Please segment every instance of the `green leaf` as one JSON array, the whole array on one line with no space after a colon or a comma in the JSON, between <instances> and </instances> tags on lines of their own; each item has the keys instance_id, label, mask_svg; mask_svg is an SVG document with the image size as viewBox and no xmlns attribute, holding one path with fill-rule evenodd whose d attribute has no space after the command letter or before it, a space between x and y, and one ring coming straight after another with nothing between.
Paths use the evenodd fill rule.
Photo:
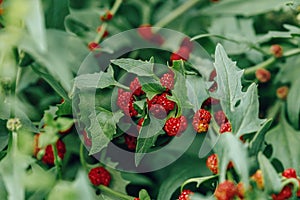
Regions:
<instances>
[{"instance_id":1,"label":"green leaf","mask_svg":"<svg viewBox=\"0 0 300 200\"><path fill-rule=\"evenodd\" d=\"M157 80L152 77L139 77L139 80L142 87L142 90L145 92L148 99L152 99L155 95L160 94L165 91L165 89L158 80Z\"/></svg>"},{"instance_id":2,"label":"green leaf","mask_svg":"<svg viewBox=\"0 0 300 200\"><path fill-rule=\"evenodd\" d=\"M97 120L104 134L111 140L113 139L114 134L116 134L116 125L124 114L120 110L114 113L106 110L102 108L98 108L96 109L100 111L99 114L97 116Z\"/></svg>"},{"instance_id":3,"label":"green leaf","mask_svg":"<svg viewBox=\"0 0 300 200\"><path fill-rule=\"evenodd\" d=\"M62 117L58 117L60 118L57 118L56 122L56 126L59 131L66 131L72 127L74 123L74 119L70 118Z\"/></svg>"},{"instance_id":4,"label":"green leaf","mask_svg":"<svg viewBox=\"0 0 300 200\"><path fill-rule=\"evenodd\" d=\"M213 176L208 176L202 177L192 178L185 181L181 186L181 190L182 192L184 188L187 184L192 183L197 183L196 186L198 189L202 183L206 181L214 179L218 177L218 175L211 175Z\"/></svg>"},{"instance_id":5,"label":"green leaf","mask_svg":"<svg viewBox=\"0 0 300 200\"><path fill-rule=\"evenodd\" d=\"M140 61L142 60L136 60L128 58L122 58L120 59L112 60L111 62L116 65L120 67L128 72L133 73L139 76L155 76L153 72L153 68L154 64L150 62Z\"/></svg>"},{"instance_id":6,"label":"green leaf","mask_svg":"<svg viewBox=\"0 0 300 200\"><path fill-rule=\"evenodd\" d=\"M45 52L46 52L47 48L46 35L46 31L44 21L44 16L42 7L41 2L40 0L29 0L27 3L30 9L25 19L25 22L28 30L35 43L39 48L40 51Z\"/></svg>"},{"instance_id":7,"label":"green leaf","mask_svg":"<svg viewBox=\"0 0 300 200\"><path fill-rule=\"evenodd\" d=\"M298 130L300 127L299 128L300 120L300 100L299 102L300 96L299 89L300 83L300 79L297 80L292 83L292 84L287 97L287 111L288 117L290 121L294 128Z\"/></svg>"},{"instance_id":8,"label":"green leaf","mask_svg":"<svg viewBox=\"0 0 300 200\"><path fill-rule=\"evenodd\" d=\"M50 193L48 197L49 200L59 200L72 199L76 200L89 199L97 199L97 198L92 187L90 187L89 181L85 172L81 171L79 171L76 178L74 182L63 181L59 181L54 187Z\"/></svg>"},{"instance_id":9,"label":"green leaf","mask_svg":"<svg viewBox=\"0 0 300 200\"><path fill-rule=\"evenodd\" d=\"M139 195L139 199L142 200L151 200L151 198L148 193L145 189L141 189L143 190L140 190Z\"/></svg>"},{"instance_id":10,"label":"green leaf","mask_svg":"<svg viewBox=\"0 0 300 200\"><path fill-rule=\"evenodd\" d=\"M266 141L267 143L272 145L273 152L272 156L273 158L277 158L283 165L284 169L289 168L295 168L296 171L300 171L300 159L299 155L300 149L299 143L300 139L300 131L297 131L290 126L287 121L284 115L284 111L283 110L280 119L280 123L266 134Z\"/></svg>"},{"instance_id":11,"label":"green leaf","mask_svg":"<svg viewBox=\"0 0 300 200\"><path fill-rule=\"evenodd\" d=\"M281 7L284 7L285 5L284 1L280 0L263 0L265 1L255 0L244 1L236 0L228 0L224 1L221 1L211 6L203 8L199 12L204 15L237 15L248 16L252 16L260 14L274 10L276 10Z\"/></svg>"},{"instance_id":12,"label":"green leaf","mask_svg":"<svg viewBox=\"0 0 300 200\"><path fill-rule=\"evenodd\" d=\"M48 48L46 52L41 52L35 44L32 38L31 38L26 35L24 35L22 39L19 43L19 48L25 52L31 55L40 66L46 67L54 79L60 83L67 93L71 90L72 86L73 77L73 73L77 73L80 64L85 57L88 53L88 50L81 40L78 38L65 32L57 30L47 30L47 40Z\"/></svg>"},{"instance_id":13,"label":"green leaf","mask_svg":"<svg viewBox=\"0 0 300 200\"><path fill-rule=\"evenodd\" d=\"M19 179L24 176L26 171L25 171L33 161L33 160L30 156L24 155L19 152L15 149L14 148L14 153L10 152L0 163L0 175L2 176L8 195L8 200L26 199L25 198L25 188L24 183Z\"/></svg>"},{"instance_id":14,"label":"green leaf","mask_svg":"<svg viewBox=\"0 0 300 200\"><path fill-rule=\"evenodd\" d=\"M52 1L44 3L45 3L47 8L45 11L45 18L46 24L48 28L54 28L63 30L65 29L64 24L65 17L69 14L69 9L68 4L69 6L69 1L67 0L52 0Z\"/></svg>"},{"instance_id":15,"label":"green leaf","mask_svg":"<svg viewBox=\"0 0 300 200\"><path fill-rule=\"evenodd\" d=\"M176 103L178 107L179 113L182 113L182 109L191 108L192 108L192 104L189 101L188 94L188 90L186 84L186 79L182 74L177 71L175 71L176 76L175 77L175 81L174 88L172 91L172 96L168 96L168 100L169 99L175 102L177 102Z\"/></svg>"},{"instance_id":16,"label":"green leaf","mask_svg":"<svg viewBox=\"0 0 300 200\"><path fill-rule=\"evenodd\" d=\"M273 120L272 119L268 119L264 124L257 132L254 137L251 141L249 145L249 154L252 155L257 155L259 151L261 151L264 144L265 139L265 135L268 131L271 125Z\"/></svg>"},{"instance_id":17,"label":"green leaf","mask_svg":"<svg viewBox=\"0 0 300 200\"><path fill-rule=\"evenodd\" d=\"M200 109L202 104L209 96L206 89L206 85L203 79L203 78L196 76L186 76L187 98L188 96L189 102L193 105L193 109L195 112L199 109Z\"/></svg>"},{"instance_id":18,"label":"green leaf","mask_svg":"<svg viewBox=\"0 0 300 200\"><path fill-rule=\"evenodd\" d=\"M76 77L74 86L79 89L88 88L98 88L102 89L111 86L119 84L114 79L114 72L112 67L110 65L107 72L105 72L101 71L100 73L88 74L84 74Z\"/></svg>"},{"instance_id":19,"label":"green leaf","mask_svg":"<svg viewBox=\"0 0 300 200\"><path fill-rule=\"evenodd\" d=\"M260 44L262 42L266 42L272 39L273 38L291 38L296 35L300 35L300 28L292 25L287 24L283 24L283 27L288 30L286 31L270 31L266 34L262 36L261 37L259 40Z\"/></svg>"},{"instance_id":20,"label":"green leaf","mask_svg":"<svg viewBox=\"0 0 300 200\"><path fill-rule=\"evenodd\" d=\"M260 167L260 168L262 171L264 182L265 183L264 186L268 194L279 193L281 190L281 181L276 171L268 159L264 156L262 152L261 151L258 155L258 159Z\"/></svg>"},{"instance_id":21,"label":"green leaf","mask_svg":"<svg viewBox=\"0 0 300 200\"><path fill-rule=\"evenodd\" d=\"M237 173L241 179L245 186L247 188L249 184L249 167L248 160L249 162L248 156L247 149L239 139L232 134L230 133L225 133L220 135L216 138L217 142L214 146L214 150L217 154L220 162L219 166L220 172L220 182L226 181L225 176L226 178L227 167L230 161L233 162L234 168Z\"/></svg>"},{"instance_id":22,"label":"green leaf","mask_svg":"<svg viewBox=\"0 0 300 200\"><path fill-rule=\"evenodd\" d=\"M42 72L39 68L40 68L40 66L32 65L32 67L33 71L44 79L57 93L58 94L64 99L68 101L70 99L67 94L63 87L56 81L54 77L47 73Z\"/></svg>"},{"instance_id":23,"label":"green leaf","mask_svg":"<svg viewBox=\"0 0 300 200\"><path fill-rule=\"evenodd\" d=\"M137 167L145 155L145 153L149 152L149 151L154 145L156 141L158 136L163 133L163 129L165 122L165 120L158 119L150 115L150 122L147 126L143 126L141 129L139 136L138 134L136 149L135 158L135 163Z\"/></svg>"},{"instance_id":24,"label":"green leaf","mask_svg":"<svg viewBox=\"0 0 300 200\"><path fill-rule=\"evenodd\" d=\"M243 70L239 69L236 65L236 63L231 61L228 57L223 47L219 43L216 48L215 59L215 66L217 74L216 80L218 87L216 91L211 94L214 98L220 99L222 107L232 126L232 132L237 135L237 138L243 134L254 132L258 130L260 127L260 125L265 121L258 118L259 104L258 99L257 88L254 83L250 85L246 92L243 92L242 89L241 78L243 74Z\"/></svg>"}]
</instances>

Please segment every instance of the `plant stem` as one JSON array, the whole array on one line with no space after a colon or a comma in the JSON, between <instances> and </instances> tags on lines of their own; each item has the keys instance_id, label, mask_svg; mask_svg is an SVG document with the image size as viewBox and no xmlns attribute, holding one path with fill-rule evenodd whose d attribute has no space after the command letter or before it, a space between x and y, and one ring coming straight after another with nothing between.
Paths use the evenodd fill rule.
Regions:
<instances>
[{"instance_id":1,"label":"plant stem","mask_svg":"<svg viewBox=\"0 0 300 200\"><path fill-rule=\"evenodd\" d=\"M98 188L102 191L115 197L118 197L118 199L125 200L134 200L135 197L130 196L116 191L111 189L112 188L107 187L103 185L99 185Z\"/></svg>"},{"instance_id":2,"label":"plant stem","mask_svg":"<svg viewBox=\"0 0 300 200\"><path fill-rule=\"evenodd\" d=\"M80 162L81 164L84 168L86 171L88 169L87 164L84 157L84 153L82 152L84 152L83 143L81 143L80 146L80 155L79 153L80 158Z\"/></svg>"},{"instance_id":3,"label":"plant stem","mask_svg":"<svg viewBox=\"0 0 300 200\"><path fill-rule=\"evenodd\" d=\"M165 26L178 17L194 6L198 3L202 1L200 0L190 0L186 2L173 11L168 15L159 21L153 26L155 27L163 27Z\"/></svg>"},{"instance_id":4,"label":"plant stem","mask_svg":"<svg viewBox=\"0 0 300 200\"><path fill-rule=\"evenodd\" d=\"M58 150L57 152L56 144L51 144L53 150L54 158L54 163L56 167L58 179L61 179L62 177L61 163L60 159L58 155Z\"/></svg>"},{"instance_id":5,"label":"plant stem","mask_svg":"<svg viewBox=\"0 0 300 200\"><path fill-rule=\"evenodd\" d=\"M261 68L267 69L274 63L279 59L282 59L280 58L270 57L270 58L264 61L263 62L251 67L247 68L244 73L245 77L249 77L254 75L257 69L263 69ZM282 58L285 58L290 57L295 55L300 54L300 50L298 47L297 49L293 49L283 54Z\"/></svg>"},{"instance_id":6,"label":"plant stem","mask_svg":"<svg viewBox=\"0 0 300 200\"><path fill-rule=\"evenodd\" d=\"M108 26L108 23L106 22L104 22L101 27L101 29L98 33L94 41L95 43L99 43L105 32ZM113 6L110 11L113 16L114 16L119 8L123 1L124 0L116 0Z\"/></svg>"}]
</instances>

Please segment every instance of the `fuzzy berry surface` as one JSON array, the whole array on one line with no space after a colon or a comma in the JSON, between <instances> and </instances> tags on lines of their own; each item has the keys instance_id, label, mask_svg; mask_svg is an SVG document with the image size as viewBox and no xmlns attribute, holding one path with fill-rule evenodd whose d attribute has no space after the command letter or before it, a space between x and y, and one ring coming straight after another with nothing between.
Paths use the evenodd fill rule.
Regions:
<instances>
[{"instance_id":1,"label":"fuzzy berry surface","mask_svg":"<svg viewBox=\"0 0 300 200\"><path fill-rule=\"evenodd\" d=\"M155 96L149 101L148 102L148 107L150 111L155 117L160 119L165 118L168 113L175 108L175 102L172 101L167 98L168 95L169 97L169 93L166 92Z\"/></svg>"},{"instance_id":2,"label":"fuzzy berry surface","mask_svg":"<svg viewBox=\"0 0 300 200\"><path fill-rule=\"evenodd\" d=\"M279 58L283 56L283 50L281 46L277 44L275 44L270 47L270 52L277 58Z\"/></svg>"},{"instance_id":3,"label":"fuzzy berry surface","mask_svg":"<svg viewBox=\"0 0 300 200\"><path fill-rule=\"evenodd\" d=\"M210 171L214 174L218 174L219 170L218 167L218 158L217 154L213 154L209 156L206 161L206 165Z\"/></svg>"},{"instance_id":4,"label":"fuzzy berry surface","mask_svg":"<svg viewBox=\"0 0 300 200\"><path fill-rule=\"evenodd\" d=\"M164 129L167 134L167 135L172 136L180 136L182 132L184 132L186 130L187 126L187 120L185 116L181 116L176 118L174 117L172 117L167 120L164 126Z\"/></svg>"},{"instance_id":5,"label":"fuzzy berry surface","mask_svg":"<svg viewBox=\"0 0 300 200\"><path fill-rule=\"evenodd\" d=\"M102 185L107 186L109 185L111 180L111 176L110 174L105 168L101 167L97 167L93 168L89 171L88 176L91 183L96 186Z\"/></svg>"},{"instance_id":6,"label":"fuzzy berry surface","mask_svg":"<svg viewBox=\"0 0 300 200\"><path fill-rule=\"evenodd\" d=\"M222 134L223 133L227 132L231 132L232 130L232 128L230 122L226 122L226 123L221 124L219 132Z\"/></svg>"},{"instance_id":7,"label":"fuzzy berry surface","mask_svg":"<svg viewBox=\"0 0 300 200\"><path fill-rule=\"evenodd\" d=\"M160 78L160 82L162 86L166 88L167 91L169 91L173 89L174 89L174 74L173 72L169 72L165 74Z\"/></svg>"},{"instance_id":8,"label":"fuzzy berry surface","mask_svg":"<svg viewBox=\"0 0 300 200\"><path fill-rule=\"evenodd\" d=\"M217 200L233 200L237 193L237 189L233 182L226 180L218 185L216 189L214 194Z\"/></svg>"},{"instance_id":9,"label":"fuzzy berry surface","mask_svg":"<svg viewBox=\"0 0 300 200\"><path fill-rule=\"evenodd\" d=\"M288 200L291 196L292 198L292 188L289 186L285 186L281 191L279 194L273 194L272 197L273 200Z\"/></svg>"},{"instance_id":10,"label":"fuzzy berry surface","mask_svg":"<svg viewBox=\"0 0 300 200\"><path fill-rule=\"evenodd\" d=\"M262 69L257 69L255 73L255 75L257 79L260 83L264 83L268 82L271 78L271 74L270 71L269 71L265 69L261 68Z\"/></svg>"},{"instance_id":11,"label":"fuzzy berry surface","mask_svg":"<svg viewBox=\"0 0 300 200\"><path fill-rule=\"evenodd\" d=\"M142 87L137 77L130 83L130 89L133 95L139 96L145 94L145 93L142 89Z\"/></svg>"},{"instance_id":12,"label":"fuzzy berry surface","mask_svg":"<svg viewBox=\"0 0 300 200\"><path fill-rule=\"evenodd\" d=\"M184 46L182 47L180 47L179 50L173 53L170 58L171 61L178 60L183 60L185 61L189 59L190 53L190 49L188 47Z\"/></svg>"},{"instance_id":13,"label":"fuzzy berry surface","mask_svg":"<svg viewBox=\"0 0 300 200\"><path fill-rule=\"evenodd\" d=\"M207 132L211 118L211 116L210 112L204 109L199 109L194 115L192 124L195 131L197 131L197 133L200 133Z\"/></svg>"},{"instance_id":14,"label":"fuzzy berry surface","mask_svg":"<svg viewBox=\"0 0 300 200\"><path fill-rule=\"evenodd\" d=\"M287 178L297 178L296 170L293 168L287 168L289 169L285 169L282 173L282 177L283 176Z\"/></svg>"},{"instance_id":15,"label":"fuzzy berry surface","mask_svg":"<svg viewBox=\"0 0 300 200\"><path fill-rule=\"evenodd\" d=\"M108 21L112 19L113 17L113 13L112 15L111 11L107 10L109 11L106 11L106 13L100 17L101 21Z\"/></svg>"},{"instance_id":16,"label":"fuzzy berry surface","mask_svg":"<svg viewBox=\"0 0 300 200\"><path fill-rule=\"evenodd\" d=\"M183 190L178 198L178 200L190 200L190 195L194 194L193 193L191 190L185 189L187 190Z\"/></svg>"},{"instance_id":17,"label":"fuzzy berry surface","mask_svg":"<svg viewBox=\"0 0 300 200\"><path fill-rule=\"evenodd\" d=\"M245 188L243 182L239 182L236 187L237 189L237 195L240 199L244 199L245 195Z\"/></svg>"},{"instance_id":18,"label":"fuzzy berry surface","mask_svg":"<svg viewBox=\"0 0 300 200\"><path fill-rule=\"evenodd\" d=\"M138 112L135 110L133 105L134 99L132 96L132 94L121 89L118 90L118 95L117 104L120 109L124 111L124 112L127 116L131 116L132 117L138 115Z\"/></svg>"}]
</instances>

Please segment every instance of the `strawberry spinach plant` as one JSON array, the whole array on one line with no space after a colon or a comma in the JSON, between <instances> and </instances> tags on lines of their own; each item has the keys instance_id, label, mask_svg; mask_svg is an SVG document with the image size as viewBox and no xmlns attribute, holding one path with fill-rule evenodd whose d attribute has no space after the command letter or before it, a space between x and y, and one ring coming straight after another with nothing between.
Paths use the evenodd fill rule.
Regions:
<instances>
[{"instance_id":1,"label":"strawberry spinach plant","mask_svg":"<svg viewBox=\"0 0 300 200\"><path fill-rule=\"evenodd\" d=\"M89 0L82 1L73 0L0 0L0 199L16 200L29 199L85 199L164 200L173 199L186 200L215 199L220 200L251 199L268 199L279 200L300 198L300 118L299 71L300 2L296 0L110 0L103 1Z\"/></svg>"}]
</instances>

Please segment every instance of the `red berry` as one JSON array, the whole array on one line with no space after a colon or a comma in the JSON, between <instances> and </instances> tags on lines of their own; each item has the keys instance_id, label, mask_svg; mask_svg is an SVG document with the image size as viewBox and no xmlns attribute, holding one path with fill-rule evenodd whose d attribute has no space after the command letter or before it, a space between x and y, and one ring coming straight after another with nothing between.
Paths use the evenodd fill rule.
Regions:
<instances>
[{"instance_id":1,"label":"red berry","mask_svg":"<svg viewBox=\"0 0 300 200\"><path fill-rule=\"evenodd\" d=\"M129 92L127 92L121 89L118 90L118 95L117 104L121 110L123 110L126 115L132 117L138 115L138 112L134 109L133 102L134 100L131 93Z\"/></svg>"},{"instance_id":2,"label":"red berry","mask_svg":"<svg viewBox=\"0 0 300 200\"><path fill-rule=\"evenodd\" d=\"M176 52L172 54L170 59L171 61L175 60L179 60L181 59L185 61L189 59L190 51L191 50L187 48L189 47L182 46L184 47L180 47L180 49Z\"/></svg>"},{"instance_id":3,"label":"red berry","mask_svg":"<svg viewBox=\"0 0 300 200\"><path fill-rule=\"evenodd\" d=\"M164 129L167 134L167 135L172 136L180 136L182 132L184 132L186 130L187 126L187 121L185 117L186 116L182 116L175 118L176 117L172 117L167 120L165 124Z\"/></svg>"},{"instance_id":4,"label":"red berry","mask_svg":"<svg viewBox=\"0 0 300 200\"><path fill-rule=\"evenodd\" d=\"M106 13L100 17L101 21L108 21L112 19L113 18L113 14L108 10L107 12L106 10Z\"/></svg>"},{"instance_id":5,"label":"red berry","mask_svg":"<svg viewBox=\"0 0 300 200\"><path fill-rule=\"evenodd\" d=\"M200 133L207 132L211 118L211 114L207 110L203 109L199 109L194 115L192 124L195 131L197 131L197 133Z\"/></svg>"},{"instance_id":6,"label":"red berry","mask_svg":"<svg viewBox=\"0 0 300 200\"><path fill-rule=\"evenodd\" d=\"M263 189L264 187L264 182L263 175L261 170L257 170L251 177L251 179L255 181L257 186L259 189Z\"/></svg>"},{"instance_id":7,"label":"red berry","mask_svg":"<svg viewBox=\"0 0 300 200\"><path fill-rule=\"evenodd\" d=\"M175 102L172 101L167 98L167 95L170 95L166 92L163 93L155 96L149 101L148 102L148 107L150 111L155 117L160 119L165 118L168 113L175 108Z\"/></svg>"},{"instance_id":8,"label":"red berry","mask_svg":"<svg viewBox=\"0 0 300 200\"><path fill-rule=\"evenodd\" d=\"M270 49L271 53L277 58L282 57L283 53L283 50L281 46L277 44L275 44L271 46Z\"/></svg>"},{"instance_id":9,"label":"red berry","mask_svg":"<svg viewBox=\"0 0 300 200\"><path fill-rule=\"evenodd\" d=\"M193 50L193 44L191 40L189 39L191 38L186 37L184 38L183 39L181 43L180 47L184 47L188 48L190 52Z\"/></svg>"},{"instance_id":10,"label":"red berry","mask_svg":"<svg viewBox=\"0 0 300 200\"><path fill-rule=\"evenodd\" d=\"M256 70L255 74L258 81L262 83L266 83L267 82L271 79L271 75L270 71L269 71L265 69L261 68L261 69Z\"/></svg>"},{"instance_id":11,"label":"red berry","mask_svg":"<svg viewBox=\"0 0 300 200\"><path fill-rule=\"evenodd\" d=\"M61 135L67 134L71 132L73 128L73 124L72 126L65 130L63 130L59 131L59 134L63 134Z\"/></svg>"},{"instance_id":12,"label":"red berry","mask_svg":"<svg viewBox=\"0 0 300 200\"><path fill-rule=\"evenodd\" d=\"M214 194L217 200L233 200L235 196L237 193L237 189L233 182L227 180L218 185Z\"/></svg>"},{"instance_id":13,"label":"red berry","mask_svg":"<svg viewBox=\"0 0 300 200\"><path fill-rule=\"evenodd\" d=\"M54 165L54 155L52 147L52 145L47 145L45 149L45 152L42 158L42 161L46 164L50 165ZM65 145L63 141L59 139L58 141L57 139L56 146L57 152L60 159L63 159L66 152L66 150ZM38 152L42 149L38 148L39 140L39 138L40 134L36 134L34 138L34 155L37 156Z\"/></svg>"},{"instance_id":14,"label":"red berry","mask_svg":"<svg viewBox=\"0 0 300 200\"><path fill-rule=\"evenodd\" d=\"M99 44L98 44L94 42L90 42L88 45L89 50L92 51L96 49L96 48L100 48Z\"/></svg>"},{"instance_id":15,"label":"red berry","mask_svg":"<svg viewBox=\"0 0 300 200\"><path fill-rule=\"evenodd\" d=\"M192 196L193 192L190 190L183 190L178 198L178 200L190 200L190 198L189 198L191 194Z\"/></svg>"},{"instance_id":16,"label":"red berry","mask_svg":"<svg viewBox=\"0 0 300 200\"><path fill-rule=\"evenodd\" d=\"M282 177L283 176L287 178L297 178L296 172L294 168L287 168L289 169L285 169L282 173Z\"/></svg>"},{"instance_id":17,"label":"red berry","mask_svg":"<svg viewBox=\"0 0 300 200\"><path fill-rule=\"evenodd\" d=\"M165 87L167 90L168 91L174 89L174 73L172 72L171 72L164 74L160 79L160 81L161 85Z\"/></svg>"},{"instance_id":18,"label":"red berry","mask_svg":"<svg viewBox=\"0 0 300 200\"><path fill-rule=\"evenodd\" d=\"M278 88L277 87L276 93L277 97L282 100L286 100L289 90L290 89L286 86L282 86Z\"/></svg>"},{"instance_id":19,"label":"red berry","mask_svg":"<svg viewBox=\"0 0 300 200\"><path fill-rule=\"evenodd\" d=\"M131 135L125 134L124 136L125 140L125 144L126 144L128 149L130 150L134 150L136 149L137 139L137 138Z\"/></svg>"},{"instance_id":20,"label":"red berry","mask_svg":"<svg viewBox=\"0 0 300 200\"><path fill-rule=\"evenodd\" d=\"M237 195L241 200L244 199L245 195L245 188L243 182L239 182L237 185Z\"/></svg>"},{"instance_id":21,"label":"red berry","mask_svg":"<svg viewBox=\"0 0 300 200\"><path fill-rule=\"evenodd\" d=\"M220 127L219 133L220 131L220 133L231 132L232 130L232 128L230 122L225 122L227 123L223 123Z\"/></svg>"},{"instance_id":22,"label":"red berry","mask_svg":"<svg viewBox=\"0 0 300 200\"><path fill-rule=\"evenodd\" d=\"M137 29L139 35L144 39L146 40L150 40L152 39L154 35L152 31L152 29L150 24L143 24L145 25L141 25L138 29L138 31Z\"/></svg>"},{"instance_id":23,"label":"red berry","mask_svg":"<svg viewBox=\"0 0 300 200\"><path fill-rule=\"evenodd\" d=\"M217 154L213 154L209 156L206 161L206 165L213 174L218 174L219 169L218 168L218 158Z\"/></svg>"},{"instance_id":24,"label":"red berry","mask_svg":"<svg viewBox=\"0 0 300 200\"><path fill-rule=\"evenodd\" d=\"M279 194L273 194L272 197L273 200L285 200L289 199L292 195L292 188L289 186L285 186L281 191Z\"/></svg>"},{"instance_id":25,"label":"red berry","mask_svg":"<svg viewBox=\"0 0 300 200\"><path fill-rule=\"evenodd\" d=\"M222 110L220 110L214 113L214 117L218 125L221 126L222 124L227 122L228 120L225 114Z\"/></svg>"},{"instance_id":26,"label":"red berry","mask_svg":"<svg viewBox=\"0 0 300 200\"><path fill-rule=\"evenodd\" d=\"M142 87L137 77L130 83L130 89L133 95L139 96L145 94L145 93L142 89Z\"/></svg>"},{"instance_id":27,"label":"red berry","mask_svg":"<svg viewBox=\"0 0 300 200\"><path fill-rule=\"evenodd\" d=\"M134 198L134 200L140 200L140 198Z\"/></svg>"},{"instance_id":28,"label":"red berry","mask_svg":"<svg viewBox=\"0 0 300 200\"><path fill-rule=\"evenodd\" d=\"M3 0L0 0L0 4L4 3L3 2Z\"/></svg>"},{"instance_id":29,"label":"red berry","mask_svg":"<svg viewBox=\"0 0 300 200\"><path fill-rule=\"evenodd\" d=\"M111 180L111 176L110 174L105 168L101 167L96 167L92 169L91 169L89 173L88 172L88 176L90 180L90 181L93 185L97 186L101 185L108 186Z\"/></svg>"}]
</instances>

